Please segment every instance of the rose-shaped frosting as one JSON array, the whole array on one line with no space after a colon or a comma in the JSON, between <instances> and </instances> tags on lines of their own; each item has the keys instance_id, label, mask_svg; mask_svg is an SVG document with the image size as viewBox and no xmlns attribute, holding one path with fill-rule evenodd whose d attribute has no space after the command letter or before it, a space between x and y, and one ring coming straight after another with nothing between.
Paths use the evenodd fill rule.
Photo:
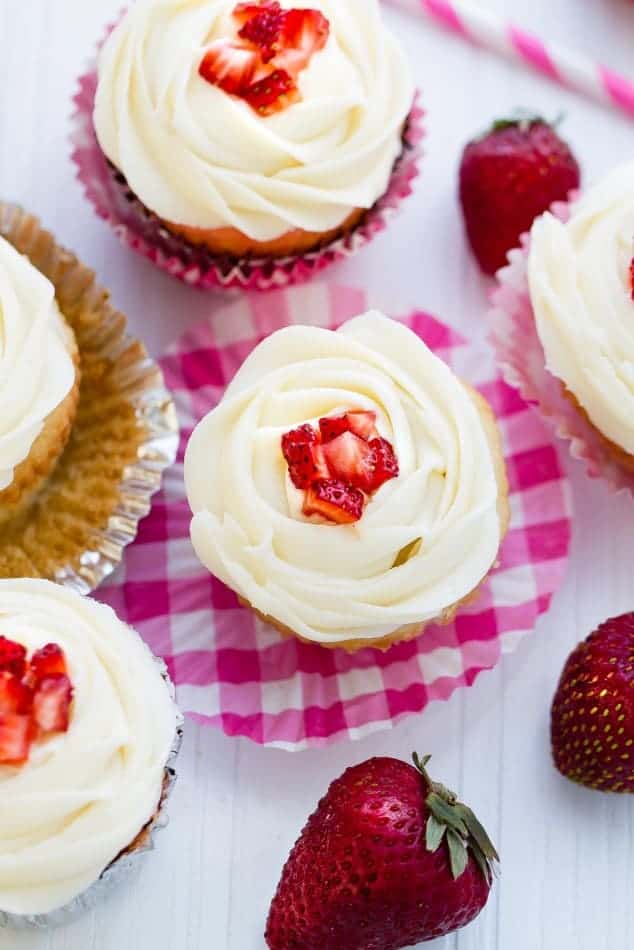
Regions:
<instances>
[{"instance_id":1,"label":"rose-shaped frosting","mask_svg":"<svg viewBox=\"0 0 634 950\"><path fill-rule=\"evenodd\" d=\"M55 302L53 285L23 256L18 253L8 241L0 239L0 491L12 484L15 468L26 459L47 418L67 396L75 382L75 367L66 345L64 323Z\"/></svg>"},{"instance_id":2,"label":"rose-shaped frosting","mask_svg":"<svg viewBox=\"0 0 634 950\"><path fill-rule=\"evenodd\" d=\"M231 13L237 0L137 0L111 35L101 55L94 122L100 146L145 205L167 222L206 229L233 227L257 241L273 240L294 229L322 232L340 226L355 208L370 208L386 190L393 165L402 148L402 128L413 102L414 88L408 64L395 40L382 24L378 0L284 0L282 7L317 7L330 21L330 36L325 48L313 56L298 78L301 99L273 117L260 117L246 102L203 80L198 69L211 42L236 35Z\"/></svg>"},{"instance_id":3,"label":"rose-shaped frosting","mask_svg":"<svg viewBox=\"0 0 634 950\"><path fill-rule=\"evenodd\" d=\"M219 405L195 429L186 452L185 473L188 496L194 515L191 532L196 553L209 570L244 597L251 605L308 640L332 644L348 640L381 638L404 625L436 618L478 586L495 561L501 537L495 459L479 412L470 393L448 367L409 329L379 314L372 312L348 322L338 332L302 326L283 329L261 343L242 366ZM302 515L281 449L281 435L292 427L352 408L376 411L380 433L393 444L400 466L400 476L387 482L371 497L360 521L351 525L318 524ZM411 544L410 558L398 556Z\"/></svg>"},{"instance_id":4,"label":"rose-shaped frosting","mask_svg":"<svg viewBox=\"0 0 634 950\"><path fill-rule=\"evenodd\" d=\"M594 425L609 439L630 454L634 454L634 315L630 271L634 240L634 162L617 168L573 205L570 219L564 224L549 213L543 216L533 225L528 271L531 299L548 369L563 382L586 412Z\"/></svg>"},{"instance_id":5,"label":"rose-shaped frosting","mask_svg":"<svg viewBox=\"0 0 634 950\"><path fill-rule=\"evenodd\" d=\"M46 913L62 906L92 884L121 850L129 846L155 812L161 795L164 770L177 727L175 709L157 664L136 633L117 619L111 609L59 586L42 580L0 580L0 631L32 652L49 642L56 642L65 651L74 693L69 732L33 744L28 762L19 768L0 766L0 910L21 914Z\"/></svg>"}]
</instances>

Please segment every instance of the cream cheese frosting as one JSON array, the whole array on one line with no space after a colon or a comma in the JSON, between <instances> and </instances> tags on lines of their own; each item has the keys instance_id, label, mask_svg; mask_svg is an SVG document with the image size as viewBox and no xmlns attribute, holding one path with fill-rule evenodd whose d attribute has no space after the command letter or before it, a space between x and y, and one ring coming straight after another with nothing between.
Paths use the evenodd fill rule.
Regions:
<instances>
[{"instance_id":1,"label":"cream cheese frosting","mask_svg":"<svg viewBox=\"0 0 634 950\"><path fill-rule=\"evenodd\" d=\"M53 285L22 255L17 252L10 243L0 237L0 407L0 491L12 485L15 470L26 458L43 428L46 419L68 395L75 381L75 366L66 344L66 328L55 301Z\"/></svg>"},{"instance_id":2,"label":"cream cheese frosting","mask_svg":"<svg viewBox=\"0 0 634 950\"><path fill-rule=\"evenodd\" d=\"M471 394L450 369L408 328L374 311L351 320L337 331L297 325L277 332L258 346L239 370L220 404L199 423L190 439L185 458L186 489L194 516L190 532L197 555L206 567L258 610L308 640L329 644L358 639L378 639L405 625L436 618L475 589L493 565L501 539L495 459L482 420ZM320 417L352 409L376 411L381 434L393 444L400 464L400 476L384 484L370 499L361 520L351 525L318 524L302 515L280 446L283 433L305 422L316 425ZM413 545L412 555L400 566L394 564L405 547Z\"/></svg>"},{"instance_id":3,"label":"cream cheese frosting","mask_svg":"<svg viewBox=\"0 0 634 950\"><path fill-rule=\"evenodd\" d=\"M634 252L634 162L617 168L573 205L569 220L565 224L549 213L536 220L532 230L528 271L531 300L548 370L561 380L587 413L591 421L607 438L634 456L634 308L630 277L630 265Z\"/></svg>"},{"instance_id":4,"label":"cream cheese frosting","mask_svg":"<svg viewBox=\"0 0 634 950\"><path fill-rule=\"evenodd\" d=\"M19 769L0 765L0 910L17 914L47 913L64 905L90 886L121 851L130 845L155 812L160 799L165 766L176 730L176 711L154 658L135 632L121 622L109 608L53 583L40 580L0 580L0 631L32 652L49 642L58 643L65 652L74 691L69 732L33 744L29 761Z\"/></svg>"},{"instance_id":5,"label":"cream cheese frosting","mask_svg":"<svg viewBox=\"0 0 634 950\"><path fill-rule=\"evenodd\" d=\"M402 128L413 103L414 89L411 70L398 44L382 23L378 0L282 0L282 7L317 7L330 21L330 37L324 49L315 54L299 78L301 99L283 111L264 119L240 99L203 80L198 71L206 49L217 39L235 35L231 15L237 0L137 0L108 39L101 54L94 123L100 146L144 204L166 222L204 229L232 227L256 241L271 241L295 229L321 233L340 226L356 208L370 208L386 190L394 162L402 150Z\"/></svg>"}]
</instances>

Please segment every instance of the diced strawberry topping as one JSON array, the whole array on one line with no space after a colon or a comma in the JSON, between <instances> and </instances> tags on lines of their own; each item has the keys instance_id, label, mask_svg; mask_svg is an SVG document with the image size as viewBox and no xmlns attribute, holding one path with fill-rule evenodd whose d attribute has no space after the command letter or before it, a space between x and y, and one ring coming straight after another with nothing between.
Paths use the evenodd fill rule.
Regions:
<instances>
[{"instance_id":1,"label":"diced strawberry topping","mask_svg":"<svg viewBox=\"0 0 634 950\"><path fill-rule=\"evenodd\" d=\"M390 442L382 438L377 438L370 441L370 447L374 453L375 465L371 487L371 491L375 491L388 480L398 477L399 473L399 463L393 448Z\"/></svg>"},{"instance_id":2,"label":"diced strawberry topping","mask_svg":"<svg viewBox=\"0 0 634 950\"><path fill-rule=\"evenodd\" d=\"M229 94L243 96L252 84L259 61L259 56L257 52L241 44L225 40L217 40L210 46L199 68L200 75L211 84L219 87Z\"/></svg>"},{"instance_id":3,"label":"diced strawberry topping","mask_svg":"<svg viewBox=\"0 0 634 950\"><path fill-rule=\"evenodd\" d=\"M333 477L339 478L364 491L371 492L376 462L375 453L368 443L349 431L343 433L335 439L325 445L323 450L327 465Z\"/></svg>"},{"instance_id":4,"label":"diced strawberry topping","mask_svg":"<svg viewBox=\"0 0 634 950\"><path fill-rule=\"evenodd\" d=\"M304 425L287 433L282 437L282 450L289 467L289 473L294 485L298 488L303 489L308 487L312 481L318 478L326 478L330 476L324 460L323 452L318 440L318 433L309 425Z\"/></svg>"},{"instance_id":5,"label":"diced strawberry topping","mask_svg":"<svg viewBox=\"0 0 634 950\"><path fill-rule=\"evenodd\" d=\"M239 4L234 14L239 21L246 19L238 35L260 49L262 61L267 64L275 55L276 51L275 46L280 36L284 23L286 15L282 10L278 2L270 2L259 5L249 4Z\"/></svg>"},{"instance_id":6,"label":"diced strawberry topping","mask_svg":"<svg viewBox=\"0 0 634 950\"><path fill-rule=\"evenodd\" d=\"M304 504L304 512L307 516L319 515L338 524L348 524L358 521L362 517L365 500L363 493L358 489L338 479L316 480L307 491Z\"/></svg>"},{"instance_id":7,"label":"diced strawberry topping","mask_svg":"<svg viewBox=\"0 0 634 950\"><path fill-rule=\"evenodd\" d=\"M33 717L34 721L43 733L65 732L69 729L70 705L72 701L73 689L69 678L64 674L55 674L42 680L35 695L33 702Z\"/></svg>"},{"instance_id":8,"label":"diced strawberry topping","mask_svg":"<svg viewBox=\"0 0 634 950\"><path fill-rule=\"evenodd\" d=\"M23 677L26 667L26 649L21 645L0 635L0 671L6 671L19 677Z\"/></svg>"},{"instance_id":9,"label":"diced strawberry topping","mask_svg":"<svg viewBox=\"0 0 634 950\"><path fill-rule=\"evenodd\" d=\"M34 653L30 661L30 673L29 678L35 684L40 682L45 678L57 674L67 674L67 667L64 653L58 644L50 643Z\"/></svg>"},{"instance_id":10,"label":"diced strawberry topping","mask_svg":"<svg viewBox=\"0 0 634 950\"><path fill-rule=\"evenodd\" d=\"M343 433L349 431L367 441L371 438L377 437L378 433L376 429L376 413L372 411L353 410L342 415L322 418L319 423L322 440L325 444Z\"/></svg>"},{"instance_id":11,"label":"diced strawberry topping","mask_svg":"<svg viewBox=\"0 0 634 950\"><path fill-rule=\"evenodd\" d=\"M283 10L277 0L267 0L261 3L240 3L234 8L233 16L240 28L235 39L220 39L211 44L199 68L199 73L206 81L221 88L227 93L241 97L255 110L263 115L269 115L284 108L300 96L297 81L300 72L307 67L313 54L324 47L328 39L330 27L328 20L318 10L306 9Z\"/></svg>"},{"instance_id":12,"label":"diced strawberry topping","mask_svg":"<svg viewBox=\"0 0 634 950\"><path fill-rule=\"evenodd\" d=\"M2 672L0 675L0 714L14 713L21 714L29 714L31 710L33 702L33 691L22 679L7 672Z\"/></svg>"},{"instance_id":13,"label":"diced strawberry topping","mask_svg":"<svg viewBox=\"0 0 634 950\"><path fill-rule=\"evenodd\" d=\"M12 713L1 713L0 718L0 765L22 765L28 760L32 736L32 724L29 716Z\"/></svg>"},{"instance_id":14,"label":"diced strawberry topping","mask_svg":"<svg viewBox=\"0 0 634 950\"><path fill-rule=\"evenodd\" d=\"M289 103L289 98L296 98L298 94L297 88L294 82L286 71L278 69L269 75L251 85L245 93L244 97L251 107L263 115L269 115L285 108Z\"/></svg>"}]
</instances>

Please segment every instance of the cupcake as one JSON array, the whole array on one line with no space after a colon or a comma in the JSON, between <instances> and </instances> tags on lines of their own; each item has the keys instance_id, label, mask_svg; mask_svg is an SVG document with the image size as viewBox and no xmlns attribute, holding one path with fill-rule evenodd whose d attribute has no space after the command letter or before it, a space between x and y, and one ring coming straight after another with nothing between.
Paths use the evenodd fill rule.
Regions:
<instances>
[{"instance_id":1,"label":"cupcake","mask_svg":"<svg viewBox=\"0 0 634 950\"><path fill-rule=\"evenodd\" d=\"M264 340L245 361L218 406L197 425L188 444L185 459L185 484L193 516L190 537L202 563L255 611L282 631L308 642L354 650L368 646L385 649L397 641L416 637L429 622L449 622L460 605L474 595L495 563L509 521L508 490L498 431L489 405L468 387L410 329L374 311L349 321L336 331L306 326L284 328Z\"/></svg>"},{"instance_id":2,"label":"cupcake","mask_svg":"<svg viewBox=\"0 0 634 950\"><path fill-rule=\"evenodd\" d=\"M108 162L111 193L104 216L125 218L127 226L165 255L174 255L188 268L187 275L170 265L167 269L194 283L193 264L202 271L244 265L242 277L245 282L256 264L275 261L294 259L328 248L360 229L368 214L388 192L395 167L408 147L408 124L415 121L413 80L405 55L382 23L378 0L317 0L309 6L288 0L239 3L229 0L136 0L110 35L100 55L93 119L98 146ZM82 168L86 181L95 171ZM276 282L286 280L281 269Z\"/></svg>"},{"instance_id":3,"label":"cupcake","mask_svg":"<svg viewBox=\"0 0 634 950\"><path fill-rule=\"evenodd\" d=\"M79 392L79 355L74 333L57 306L53 284L7 241L0 236L0 406L0 526L24 510L49 479L69 438L76 412Z\"/></svg>"},{"instance_id":4,"label":"cupcake","mask_svg":"<svg viewBox=\"0 0 634 950\"><path fill-rule=\"evenodd\" d=\"M537 333L543 349L547 369L558 381L562 391L600 439L606 457L634 474L634 162L617 168L570 206L565 221L550 212L539 218L532 227L527 268L529 294Z\"/></svg>"},{"instance_id":5,"label":"cupcake","mask_svg":"<svg viewBox=\"0 0 634 950\"><path fill-rule=\"evenodd\" d=\"M140 519L148 513L152 495L160 486L163 469L176 457L177 425L172 401L164 386L161 371L149 358L143 344L127 335L125 317L111 306L108 293L97 284L93 273L43 229L38 220L17 206L0 202L0 507L0 577L41 577L66 583L84 592L94 589L121 559L123 549L135 536Z\"/></svg>"},{"instance_id":6,"label":"cupcake","mask_svg":"<svg viewBox=\"0 0 634 950\"><path fill-rule=\"evenodd\" d=\"M181 721L172 698L171 687L157 662L135 632L119 620L109 608L46 580L0 580L0 879L0 924L10 925L55 923L92 902L116 868L147 848L147 841L161 814L174 777L169 765L178 748Z\"/></svg>"}]
</instances>

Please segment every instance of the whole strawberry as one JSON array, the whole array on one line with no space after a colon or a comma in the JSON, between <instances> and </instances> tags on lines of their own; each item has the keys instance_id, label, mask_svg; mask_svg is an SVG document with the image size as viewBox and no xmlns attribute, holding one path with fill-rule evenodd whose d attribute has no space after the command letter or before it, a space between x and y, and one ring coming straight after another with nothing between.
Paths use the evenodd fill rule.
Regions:
<instances>
[{"instance_id":1,"label":"whole strawberry","mask_svg":"<svg viewBox=\"0 0 634 950\"><path fill-rule=\"evenodd\" d=\"M486 833L469 808L458 802L454 794L430 780L425 768L429 757L421 761L414 755L415 768L394 758L374 758L348 770L333 783L307 824L288 858L270 912L265 936L270 950L396 950L447 934L471 922L486 904L492 883L492 867L498 856Z\"/></svg>"},{"instance_id":2,"label":"whole strawberry","mask_svg":"<svg viewBox=\"0 0 634 950\"><path fill-rule=\"evenodd\" d=\"M578 164L568 145L560 138L553 127L540 118L497 121L485 135L467 145L463 154L460 170L460 197L469 241L482 270L491 275L506 264L508 251L520 245L520 236L529 230L535 218L550 208L553 202L566 199L571 190L579 188L580 172Z\"/></svg>"},{"instance_id":3,"label":"whole strawberry","mask_svg":"<svg viewBox=\"0 0 634 950\"><path fill-rule=\"evenodd\" d=\"M605 791L634 793L634 613L628 613L605 622L573 651L564 668L552 706L551 731L553 753L556 766L563 775L580 784Z\"/></svg>"}]
</instances>

